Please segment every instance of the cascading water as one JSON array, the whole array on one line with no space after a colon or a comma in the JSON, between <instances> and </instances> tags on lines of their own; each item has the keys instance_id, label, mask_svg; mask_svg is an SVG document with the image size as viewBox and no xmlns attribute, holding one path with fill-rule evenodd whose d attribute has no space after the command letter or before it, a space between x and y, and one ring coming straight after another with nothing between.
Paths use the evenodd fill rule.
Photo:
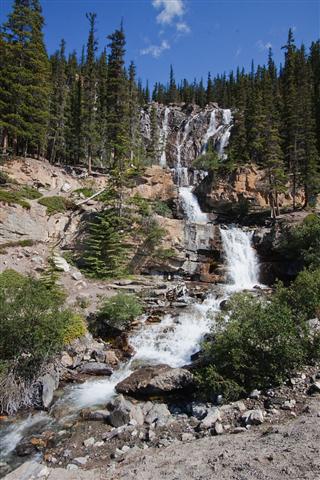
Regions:
<instances>
[{"instance_id":1,"label":"cascading water","mask_svg":"<svg viewBox=\"0 0 320 480\"><path fill-rule=\"evenodd\" d=\"M166 106L164 113L164 118L161 132L160 137L160 142L162 150L162 153L160 158L160 162L159 162L162 167L166 167L166 149L167 139L169 131L169 117L170 109Z\"/></svg>"},{"instance_id":2,"label":"cascading water","mask_svg":"<svg viewBox=\"0 0 320 480\"><path fill-rule=\"evenodd\" d=\"M253 233L249 231L246 232L239 228L233 227L226 229L221 229L220 231L227 264L230 283L231 283L230 288L236 290L252 289L255 285L259 284L259 280L258 276L259 272L259 267L257 255L254 249L252 248L251 243Z\"/></svg>"},{"instance_id":3,"label":"cascading water","mask_svg":"<svg viewBox=\"0 0 320 480\"><path fill-rule=\"evenodd\" d=\"M100 380L88 381L79 385L67 387L63 396L53 407L53 411L58 407L63 406L64 416L74 416L82 407L104 405L115 395L115 388L116 384L130 375L138 365L145 365L165 363L173 367L182 366L190 362L191 355L199 350L201 340L212 324L212 317L219 312L219 304L235 291L251 288L258 283L258 261L254 250L251 245L251 234L233 226L228 229L221 229L222 242L229 273L230 284L215 287L215 292L208 296L203 303L191 303L183 312L178 315L173 316L169 314L165 315L159 324L142 324L139 330L131 335L130 342L137 351L128 364L125 364L110 377ZM38 413L14 424L3 431L0 438L1 446L0 460L7 461L18 443L24 436L34 432L41 423L44 429L55 420L45 413Z\"/></svg>"},{"instance_id":4,"label":"cascading water","mask_svg":"<svg viewBox=\"0 0 320 480\"><path fill-rule=\"evenodd\" d=\"M230 109L226 109L224 110L223 111L223 125L227 127L222 135L220 139L218 150L218 153L221 159L224 160L227 158L227 154L225 154L225 149L228 145L231 133L232 126L232 114Z\"/></svg>"}]
</instances>

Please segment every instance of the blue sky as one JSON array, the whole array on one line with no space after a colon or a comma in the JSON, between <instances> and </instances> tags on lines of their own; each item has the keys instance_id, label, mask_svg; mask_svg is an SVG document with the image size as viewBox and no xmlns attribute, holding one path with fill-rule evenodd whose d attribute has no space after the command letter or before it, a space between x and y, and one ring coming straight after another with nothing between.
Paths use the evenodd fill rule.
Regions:
<instances>
[{"instance_id":1,"label":"blue sky","mask_svg":"<svg viewBox=\"0 0 320 480\"><path fill-rule=\"evenodd\" d=\"M265 62L268 48L272 46L277 64L282 60L281 46L285 43L289 26L293 28L297 45L304 42L308 47L312 41L320 38L320 0L189 0L41 0L46 21L45 36L49 53L55 51L61 38L66 39L68 52L75 49L80 53L82 45L86 43L88 28L88 22L85 16L86 12L97 12L97 32L100 50L106 45L106 36L118 26L122 16L127 37L127 61L134 60L137 66L139 76L144 80L149 79L151 85L156 81L167 82L169 67L173 63L176 80L187 78L192 81L194 77L206 79L209 69L213 75L218 73L227 72L239 65L249 69L252 58L256 64ZM0 0L0 23L4 21L12 5L13 0Z\"/></svg>"}]
</instances>

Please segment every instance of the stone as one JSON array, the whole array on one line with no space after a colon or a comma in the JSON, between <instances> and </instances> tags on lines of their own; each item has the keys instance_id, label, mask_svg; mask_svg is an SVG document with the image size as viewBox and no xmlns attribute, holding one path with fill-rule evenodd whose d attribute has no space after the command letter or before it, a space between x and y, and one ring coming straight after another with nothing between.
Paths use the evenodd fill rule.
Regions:
<instances>
[{"instance_id":1,"label":"stone","mask_svg":"<svg viewBox=\"0 0 320 480\"><path fill-rule=\"evenodd\" d=\"M219 409L220 408L214 407L209 410L207 415L206 416L201 422L199 428L202 429L208 429L214 427L214 426L217 421L221 421L221 413Z\"/></svg>"},{"instance_id":2,"label":"stone","mask_svg":"<svg viewBox=\"0 0 320 480\"><path fill-rule=\"evenodd\" d=\"M113 370L107 365L103 363L95 362L85 362L80 365L77 369L78 372L84 374L88 375L105 376L110 376L113 372Z\"/></svg>"},{"instance_id":3,"label":"stone","mask_svg":"<svg viewBox=\"0 0 320 480\"><path fill-rule=\"evenodd\" d=\"M193 402L191 405L191 412L192 416L193 416L199 420L202 420L207 414L208 413L208 409L205 404Z\"/></svg>"},{"instance_id":4,"label":"stone","mask_svg":"<svg viewBox=\"0 0 320 480\"><path fill-rule=\"evenodd\" d=\"M83 443L86 448L88 448L94 445L95 442L95 438L93 437L91 437L85 440L84 441Z\"/></svg>"},{"instance_id":5,"label":"stone","mask_svg":"<svg viewBox=\"0 0 320 480\"><path fill-rule=\"evenodd\" d=\"M224 429L222 423L219 421L217 421L214 426L213 431L212 433L216 435L220 435L224 433Z\"/></svg>"},{"instance_id":6,"label":"stone","mask_svg":"<svg viewBox=\"0 0 320 480\"><path fill-rule=\"evenodd\" d=\"M250 393L249 397L252 399L259 399L261 394L261 391L256 389L255 389Z\"/></svg>"},{"instance_id":7,"label":"stone","mask_svg":"<svg viewBox=\"0 0 320 480\"><path fill-rule=\"evenodd\" d=\"M119 360L115 353L111 350L109 350L105 352L105 363L106 363L114 367L115 365L116 367L119 363Z\"/></svg>"},{"instance_id":8,"label":"stone","mask_svg":"<svg viewBox=\"0 0 320 480\"><path fill-rule=\"evenodd\" d=\"M93 448L99 448L103 446L104 445L104 441L98 441L96 442L95 442L93 446L95 447Z\"/></svg>"},{"instance_id":9,"label":"stone","mask_svg":"<svg viewBox=\"0 0 320 480\"><path fill-rule=\"evenodd\" d=\"M66 352L62 352L60 359L60 361L61 365L67 368L72 368L73 366L73 358Z\"/></svg>"},{"instance_id":10,"label":"stone","mask_svg":"<svg viewBox=\"0 0 320 480\"><path fill-rule=\"evenodd\" d=\"M77 271L72 272L72 278L77 281L81 280L82 278L82 273L80 271L76 270Z\"/></svg>"},{"instance_id":11,"label":"stone","mask_svg":"<svg viewBox=\"0 0 320 480\"><path fill-rule=\"evenodd\" d=\"M263 423L264 421L264 417L263 413L261 409L258 409L254 410L248 410L242 414L241 418L242 420L245 425L259 425Z\"/></svg>"},{"instance_id":12,"label":"stone","mask_svg":"<svg viewBox=\"0 0 320 480\"><path fill-rule=\"evenodd\" d=\"M53 399L54 392L58 386L59 384L59 376L58 372L51 372L53 373L48 373L44 375L39 378L39 382L41 386L41 396L42 404L44 409L48 409L52 403Z\"/></svg>"},{"instance_id":13,"label":"stone","mask_svg":"<svg viewBox=\"0 0 320 480\"><path fill-rule=\"evenodd\" d=\"M61 190L61 192L66 193L67 193L71 190L72 186L67 182L66 182L62 185Z\"/></svg>"},{"instance_id":14,"label":"stone","mask_svg":"<svg viewBox=\"0 0 320 480\"><path fill-rule=\"evenodd\" d=\"M77 457L73 459L73 462L76 464L81 466L86 465L87 461L88 461L88 457Z\"/></svg>"},{"instance_id":15,"label":"stone","mask_svg":"<svg viewBox=\"0 0 320 480\"><path fill-rule=\"evenodd\" d=\"M232 431L232 433L239 434L237 433L242 433L247 431L246 428L242 427L235 427Z\"/></svg>"},{"instance_id":16,"label":"stone","mask_svg":"<svg viewBox=\"0 0 320 480\"><path fill-rule=\"evenodd\" d=\"M68 471L75 471L79 469L80 468L76 465L71 463L72 464L68 464L66 468L67 468Z\"/></svg>"},{"instance_id":17,"label":"stone","mask_svg":"<svg viewBox=\"0 0 320 480\"><path fill-rule=\"evenodd\" d=\"M70 270L70 266L68 263L62 256L55 254L52 259L53 262L56 269L65 272L69 272Z\"/></svg>"},{"instance_id":18,"label":"stone","mask_svg":"<svg viewBox=\"0 0 320 480\"><path fill-rule=\"evenodd\" d=\"M107 419L107 422L112 426L117 428L118 427L128 424L130 420L130 415L129 411L128 411L117 409L110 413Z\"/></svg>"},{"instance_id":19,"label":"stone","mask_svg":"<svg viewBox=\"0 0 320 480\"><path fill-rule=\"evenodd\" d=\"M145 418L145 423L150 424L152 424L156 422L157 426L164 426L167 424L168 420L171 415L167 405L163 404L154 404L147 414Z\"/></svg>"},{"instance_id":20,"label":"stone","mask_svg":"<svg viewBox=\"0 0 320 480\"><path fill-rule=\"evenodd\" d=\"M106 421L110 413L110 411L106 409L93 410L87 409L82 409L80 413L81 417L85 420L94 421Z\"/></svg>"},{"instance_id":21,"label":"stone","mask_svg":"<svg viewBox=\"0 0 320 480\"><path fill-rule=\"evenodd\" d=\"M194 440L194 438L195 438L193 434L189 433L182 433L181 440L184 442L188 442Z\"/></svg>"},{"instance_id":22,"label":"stone","mask_svg":"<svg viewBox=\"0 0 320 480\"><path fill-rule=\"evenodd\" d=\"M124 380L116 385L116 392L133 396L140 397L158 395L165 395L173 393L184 392L190 390L194 385L194 378L191 372L182 368L172 368L167 365L159 365L155 366L141 367Z\"/></svg>"},{"instance_id":23,"label":"stone","mask_svg":"<svg viewBox=\"0 0 320 480\"><path fill-rule=\"evenodd\" d=\"M296 400L292 399L288 400L287 400L282 404L281 409L286 410L291 410L295 408L296 404Z\"/></svg>"},{"instance_id":24,"label":"stone","mask_svg":"<svg viewBox=\"0 0 320 480\"><path fill-rule=\"evenodd\" d=\"M310 395L319 394L320 392L320 382L313 382L315 383L311 384L307 391L308 394Z\"/></svg>"}]
</instances>

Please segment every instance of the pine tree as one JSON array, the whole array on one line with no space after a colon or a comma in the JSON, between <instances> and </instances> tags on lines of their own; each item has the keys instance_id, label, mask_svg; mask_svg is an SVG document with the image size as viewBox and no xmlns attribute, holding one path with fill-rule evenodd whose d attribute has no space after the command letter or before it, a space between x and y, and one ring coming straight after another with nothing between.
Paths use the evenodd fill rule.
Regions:
<instances>
[{"instance_id":1,"label":"pine tree","mask_svg":"<svg viewBox=\"0 0 320 480\"><path fill-rule=\"evenodd\" d=\"M127 83L124 71L125 37L122 24L120 29L115 30L115 32L108 36L110 51L108 61L107 105L108 103L107 121L108 143L109 156L112 167L121 180L128 162L129 142L128 95Z\"/></svg>"},{"instance_id":2,"label":"pine tree","mask_svg":"<svg viewBox=\"0 0 320 480\"><path fill-rule=\"evenodd\" d=\"M173 67L174 66L170 65L170 71L169 86L167 96L167 103L176 103L178 100L178 93L175 79L174 74Z\"/></svg>"},{"instance_id":3,"label":"pine tree","mask_svg":"<svg viewBox=\"0 0 320 480\"><path fill-rule=\"evenodd\" d=\"M96 123L97 145L97 155L100 160L102 166L107 166L107 97L107 80L108 74L107 57L107 53L105 48L100 56L97 66L97 102Z\"/></svg>"},{"instance_id":4,"label":"pine tree","mask_svg":"<svg viewBox=\"0 0 320 480\"><path fill-rule=\"evenodd\" d=\"M86 157L89 175L91 172L93 159L96 154L97 146L97 123L96 119L97 105L97 72L95 56L97 48L97 42L95 35L96 13L88 13L86 16L89 21L90 26L86 55L86 60L84 68L83 91L83 129L85 137Z\"/></svg>"},{"instance_id":5,"label":"pine tree","mask_svg":"<svg viewBox=\"0 0 320 480\"><path fill-rule=\"evenodd\" d=\"M84 257L85 267L89 275L98 278L105 278L124 275L125 271L128 246L126 245L124 236L122 233L124 228L123 221L125 220L120 218L117 211L112 208L107 208L97 216L89 225L89 231L85 249Z\"/></svg>"},{"instance_id":6,"label":"pine tree","mask_svg":"<svg viewBox=\"0 0 320 480\"><path fill-rule=\"evenodd\" d=\"M65 137L66 129L66 107L68 90L67 85L67 72L66 70L67 64L65 56L65 41L61 40L60 49L51 58L51 76L52 90L50 102L50 118L48 134L48 157L51 162L60 161L65 161L66 157L66 141Z\"/></svg>"},{"instance_id":7,"label":"pine tree","mask_svg":"<svg viewBox=\"0 0 320 480\"><path fill-rule=\"evenodd\" d=\"M135 64L131 61L129 68L128 88L129 104L129 124L130 146L130 159L132 164L134 157L138 156L140 148L140 136L139 121L140 123L139 113L138 92L136 84L136 69Z\"/></svg>"},{"instance_id":8,"label":"pine tree","mask_svg":"<svg viewBox=\"0 0 320 480\"><path fill-rule=\"evenodd\" d=\"M296 196L298 177L298 138L299 132L297 104L297 94L295 76L295 68L296 48L294 44L294 39L292 29L289 29L287 44L283 48L285 51L285 63L283 71L282 83L283 101L283 119L285 148L285 152L288 168L292 177L292 186L293 208L296 209Z\"/></svg>"},{"instance_id":9,"label":"pine tree","mask_svg":"<svg viewBox=\"0 0 320 480\"><path fill-rule=\"evenodd\" d=\"M83 126L82 122L83 114L82 116L83 104L83 84L80 66L78 64L75 51L69 57L67 64L67 78L68 92L66 110L66 131L65 135L66 141L66 153L68 161L74 165L79 163L84 154L83 147Z\"/></svg>"},{"instance_id":10,"label":"pine tree","mask_svg":"<svg viewBox=\"0 0 320 480\"><path fill-rule=\"evenodd\" d=\"M213 86L211 77L211 73L209 71L208 76L207 84L206 95L206 102L207 104L214 101L213 93Z\"/></svg>"},{"instance_id":11,"label":"pine tree","mask_svg":"<svg viewBox=\"0 0 320 480\"><path fill-rule=\"evenodd\" d=\"M9 142L16 153L36 153L40 155L43 151L45 144L49 113L48 108L48 100L50 92L49 69L49 63L44 43L42 30L44 22L38 0L15 0L12 11L2 29L1 38L1 56L2 67L0 75L0 125L3 130L3 144L6 148Z\"/></svg>"}]
</instances>

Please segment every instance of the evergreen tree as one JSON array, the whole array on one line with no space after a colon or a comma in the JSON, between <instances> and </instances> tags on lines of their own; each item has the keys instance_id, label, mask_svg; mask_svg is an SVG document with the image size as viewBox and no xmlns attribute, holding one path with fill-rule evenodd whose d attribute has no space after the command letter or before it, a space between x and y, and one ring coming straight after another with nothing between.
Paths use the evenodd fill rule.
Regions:
<instances>
[{"instance_id":1,"label":"evergreen tree","mask_svg":"<svg viewBox=\"0 0 320 480\"><path fill-rule=\"evenodd\" d=\"M44 22L38 0L15 0L12 11L2 29L0 44L1 52L0 95L0 126L3 132L2 144L6 149L9 143L16 153L35 153L39 155L44 152L49 113L48 108L48 101L50 92L49 69L49 63L44 43L42 30Z\"/></svg>"},{"instance_id":2,"label":"evergreen tree","mask_svg":"<svg viewBox=\"0 0 320 480\"><path fill-rule=\"evenodd\" d=\"M97 99L96 124L97 146L97 155L99 159L102 166L106 166L107 164L107 93L107 80L108 74L107 57L107 53L105 48L99 58L97 66Z\"/></svg>"},{"instance_id":3,"label":"evergreen tree","mask_svg":"<svg viewBox=\"0 0 320 480\"><path fill-rule=\"evenodd\" d=\"M97 108L97 72L95 56L97 48L97 42L95 35L96 13L90 13L86 15L90 26L89 35L87 45L86 60L84 68L83 87L83 129L85 138L86 157L89 175L91 172L93 159L97 151L98 136L97 129L97 120L96 116Z\"/></svg>"},{"instance_id":4,"label":"evergreen tree","mask_svg":"<svg viewBox=\"0 0 320 480\"><path fill-rule=\"evenodd\" d=\"M214 101L213 92L213 85L211 77L211 73L209 71L208 76L207 84L206 95L206 103L209 103Z\"/></svg>"},{"instance_id":5,"label":"evergreen tree","mask_svg":"<svg viewBox=\"0 0 320 480\"><path fill-rule=\"evenodd\" d=\"M125 37L122 24L120 29L115 30L115 32L108 36L110 51L108 61L107 106L108 104L107 119L108 145L110 164L121 180L127 165L129 146L128 95L127 83L124 71Z\"/></svg>"},{"instance_id":6,"label":"evergreen tree","mask_svg":"<svg viewBox=\"0 0 320 480\"><path fill-rule=\"evenodd\" d=\"M51 58L51 76L52 90L50 102L50 118L48 134L48 157L51 162L60 161L64 161L66 158L66 142L65 138L66 128L66 107L68 90L67 87L67 73L66 68L67 64L65 56L65 42L63 39L61 42L60 48Z\"/></svg>"}]
</instances>

